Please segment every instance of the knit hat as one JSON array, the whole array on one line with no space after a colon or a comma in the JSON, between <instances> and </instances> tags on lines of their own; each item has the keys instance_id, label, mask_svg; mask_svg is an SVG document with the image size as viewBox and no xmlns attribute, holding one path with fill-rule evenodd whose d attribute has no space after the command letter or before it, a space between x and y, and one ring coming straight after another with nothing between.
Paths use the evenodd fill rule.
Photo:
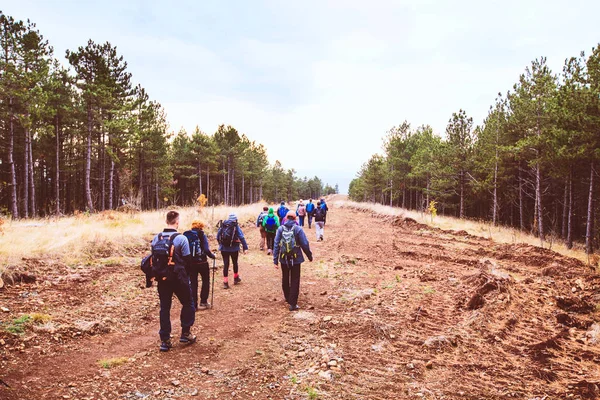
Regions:
<instances>
[{"instance_id":1,"label":"knit hat","mask_svg":"<svg viewBox=\"0 0 600 400\"><path fill-rule=\"evenodd\" d=\"M286 216L287 220L294 220L296 219L296 215L294 211L289 211Z\"/></svg>"},{"instance_id":2,"label":"knit hat","mask_svg":"<svg viewBox=\"0 0 600 400\"><path fill-rule=\"evenodd\" d=\"M235 213L231 213L228 218L228 220L235 221L237 221L237 215Z\"/></svg>"},{"instance_id":3,"label":"knit hat","mask_svg":"<svg viewBox=\"0 0 600 400\"><path fill-rule=\"evenodd\" d=\"M284 206L285 205L285 201L281 201L281 205Z\"/></svg>"}]
</instances>

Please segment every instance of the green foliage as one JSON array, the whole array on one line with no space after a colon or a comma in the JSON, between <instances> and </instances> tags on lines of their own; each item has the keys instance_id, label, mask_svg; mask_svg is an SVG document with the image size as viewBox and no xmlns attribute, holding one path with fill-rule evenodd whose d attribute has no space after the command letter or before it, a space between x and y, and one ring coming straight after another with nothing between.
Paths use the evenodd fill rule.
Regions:
<instances>
[{"instance_id":1,"label":"green foliage","mask_svg":"<svg viewBox=\"0 0 600 400\"><path fill-rule=\"evenodd\" d=\"M93 40L65 54L71 69L65 69L53 53L52 48L33 23L18 21L0 12L0 141L3 145L0 155L0 209L15 218L37 215L60 214L121 208L125 211L195 204L200 195L204 195L210 205L222 203L236 205L266 200L271 202L316 197L338 190L328 186L325 191L319 178L299 179L293 169L286 169L278 162L270 166L264 145L251 140L231 125L222 125L212 134L203 132L197 127L191 135L183 129L176 133L170 131L162 105L150 97L141 84L135 84L124 57L112 43L97 43Z\"/></svg>"},{"instance_id":2,"label":"green foliage","mask_svg":"<svg viewBox=\"0 0 600 400\"><path fill-rule=\"evenodd\" d=\"M511 225L538 235L543 245L546 234L562 237L570 248L575 237L584 240L589 253L600 244L600 235L595 228L600 222L600 214L594 209L598 193L598 167L600 153L600 47L595 47L589 56L582 55L567 59L561 75L557 76L551 71L543 57L535 60L528 66L510 91L503 95L499 93L486 118L480 126L474 126L473 121L462 109L452 114L443 137L425 125L414 130L407 121L389 130L383 142L384 155L373 155L361 168L349 188L349 198L358 201L373 201L430 213L433 219L434 212L465 218L489 219L495 224Z\"/></svg>"},{"instance_id":3,"label":"green foliage","mask_svg":"<svg viewBox=\"0 0 600 400\"><path fill-rule=\"evenodd\" d=\"M20 335L25 333L26 328L32 321L32 317L26 314L14 319L7 324L4 328L5 331L14 334L18 334Z\"/></svg>"}]
</instances>

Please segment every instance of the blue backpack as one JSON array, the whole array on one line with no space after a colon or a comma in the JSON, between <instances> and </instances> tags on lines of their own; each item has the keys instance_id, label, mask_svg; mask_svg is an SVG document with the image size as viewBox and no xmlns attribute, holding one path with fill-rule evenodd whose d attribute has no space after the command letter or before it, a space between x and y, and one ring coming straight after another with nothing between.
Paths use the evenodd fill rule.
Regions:
<instances>
[{"instance_id":1,"label":"blue backpack","mask_svg":"<svg viewBox=\"0 0 600 400\"><path fill-rule=\"evenodd\" d=\"M265 226L265 230L269 232L275 232L276 230L276 221L274 216L267 216L267 218Z\"/></svg>"},{"instance_id":2,"label":"blue backpack","mask_svg":"<svg viewBox=\"0 0 600 400\"><path fill-rule=\"evenodd\" d=\"M277 213L280 218L281 219L285 218L289 210L288 208L284 206L280 206Z\"/></svg>"},{"instance_id":3,"label":"blue backpack","mask_svg":"<svg viewBox=\"0 0 600 400\"><path fill-rule=\"evenodd\" d=\"M311 202L306 205L306 209L307 213L311 214L314 210L314 206L315 207L313 203Z\"/></svg>"}]
</instances>

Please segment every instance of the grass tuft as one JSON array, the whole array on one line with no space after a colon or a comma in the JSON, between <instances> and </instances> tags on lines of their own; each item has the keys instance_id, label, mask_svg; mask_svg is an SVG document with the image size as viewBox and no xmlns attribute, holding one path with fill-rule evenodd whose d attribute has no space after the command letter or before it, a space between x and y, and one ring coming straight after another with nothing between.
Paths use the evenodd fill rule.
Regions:
<instances>
[{"instance_id":1,"label":"grass tuft","mask_svg":"<svg viewBox=\"0 0 600 400\"><path fill-rule=\"evenodd\" d=\"M116 357L118 358L103 359L98 361L98 363L102 368L106 369L110 369L116 367L117 367L126 363L129 361L129 357Z\"/></svg>"}]
</instances>

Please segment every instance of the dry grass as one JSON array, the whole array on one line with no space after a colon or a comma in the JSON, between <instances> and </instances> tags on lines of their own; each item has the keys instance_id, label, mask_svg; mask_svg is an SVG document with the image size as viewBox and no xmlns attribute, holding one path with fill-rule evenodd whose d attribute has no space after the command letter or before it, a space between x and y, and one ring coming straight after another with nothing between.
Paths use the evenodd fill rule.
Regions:
<instances>
[{"instance_id":1,"label":"dry grass","mask_svg":"<svg viewBox=\"0 0 600 400\"><path fill-rule=\"evenodd\" d=\"M341 199L332 202L333 207L349 207L355 209L372 212L377 214L393 216L409 217L420 223L444 230L466 231L469 234L477 236L490 238L496 242L509 244L520 243L528 244L534 246L547 248L566 256L575 258L587 263L598 264L596 256L589 259L581 245L575 245L573 249L569 249L557 238L549 237L547 241L542 244L539 238L517 229L503 226L492 226L492 224L479 221L467 220L462 220L454 217L444 216L437 216L432 219L430 214L372 203L355 202Z\"/></svg>"},{"instance_id":2,"label":"dry grass","mask_svg":"<svg viewBox=\"0 0 600 400\"><path fill-rule=\"evenodd\" d=\"M7 267L19 265L23 257L50 258L58 257L68 264L85 261L96 262L97 258L125 256L147 247L152 235L164 228L166 210L135 213L105 212L90 215L82 213L69 217L7 221L3 224L4 235L0 241L0 276ZM214 232L217 221L227 218L230 213L236 213L241 224L255 222L263 202L235 208L222 206L208 207L201 210L193 207L183 208L173 208L180 212L180 232L189 229L192 220L198 218L204 221L206 225L205 231Z\"/></svg>"},{"instance_id":3,"label":"dry grass","mask_svg":"<svg viewBox=\"0 0 600 400\"><path fill-rule=\"evenodd\" d=\"M116 357L118 358L104 359L98 361L98 365L105 369L110 369L114 367L117 367L126 363L129 361L129 357Z\"/></svg>"}]
</instances>

